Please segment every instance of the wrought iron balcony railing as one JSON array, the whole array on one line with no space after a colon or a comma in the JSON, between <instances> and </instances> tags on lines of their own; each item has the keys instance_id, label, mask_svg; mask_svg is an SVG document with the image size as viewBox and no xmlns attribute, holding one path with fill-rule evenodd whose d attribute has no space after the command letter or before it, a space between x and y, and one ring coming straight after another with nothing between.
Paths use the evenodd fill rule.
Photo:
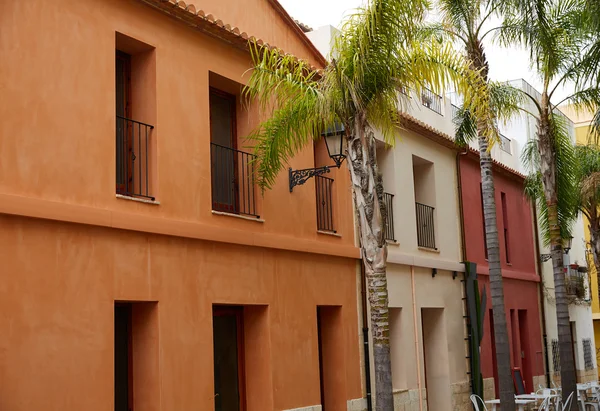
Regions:
<instances>
[{"instance_id":1,"label":"wrought iron balcony railing","mask_svg":"<svg viewBox=\"0 0 600 411\"><path fill-rule=\"evenodd\" d=\"M385 239L391 241L395 241L394 229L393 208L393 201L394 195L386 192L385 191L383 197L386 210L387 217L385 223Z\"/></svg>"},{"instance_id":2,"label":"wrought iron balcony railing","mask_svg":"<svg viewBox=\"0 0 600 411\"><path fill-rule=\"evenodd\" d=\"M570 267L565 267L565 285L566 291L568 296L579 299L586 299L586 287L587 273L579 271Z\"/></svg>"},{"instance_id":3,"label":"wrought iron balcony railing","mask_svg":"<svg viewBox=\"0 0 600 411\"><path fill-rule=\"evenodd\" d=\"M212 187L212 210L236 214L246 215L259 218L256 203L255 170L254 155L246 152L213 143L211 143L211 165Z\"/></svg>"},{"instance_id":4,"label":"wrought iron balcony railing","mask_svg":"<svg viewBox=\"0 0 600 411\"><path fill-rule=\"evenodd\" d=\"M116 191L118 194L135 197L142 197L154 200L154 197L150 193L149 180L150 180L149 157L149 145L151 133L154 127L151 125L116 115Z\"/></svg>"},{"instance_id":5,"label":"wrought iron balcony railing","mask_svg":"<svg viewBox=\"0 0 600 411\"><path fill-rule=\"evenodd\" d=\"M333 214L332 193L333 179L316 174L315 179L316 195L317 217L317 229L321 231L326 231L335 233L336 231L334 227Z\"/></svg>"},{"instance_id":6,"label":"wrought iron balcony railing","mask_svg":"<svg viewBox=\"0 0 600 411\"><path fill-rule=\"evenodd\" d=\"M435 236L434 217L435 208L427 205L416 202L417 239L418 246L436 250Z\"/></svg>"},{"instance_id":7,"label":"wrought iron balcony railing","mask_svg":"<svg viewBox=\"0 0 600 411\"><path fill-rule=\"evenodd\" d=\"M422 104L426 107L439 114L442 115L442 97L436 94L430 90L426 88L422 90L421 98Z\"/></svg>"}]
</instances>

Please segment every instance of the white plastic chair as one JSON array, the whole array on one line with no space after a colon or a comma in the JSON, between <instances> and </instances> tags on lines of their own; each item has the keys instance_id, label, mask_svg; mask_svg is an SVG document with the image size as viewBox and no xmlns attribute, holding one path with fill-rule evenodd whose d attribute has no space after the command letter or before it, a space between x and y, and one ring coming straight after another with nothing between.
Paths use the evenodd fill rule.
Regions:
<instances>
[{"instance_id":1,"label":"white plastic chair","mask_svg":"<svg viewBox=\"0 0 600 411\"><path fill-rule=\"evenodd\" d=\"M484 402L482 398L475 394L470 395L470 399L473 404L475 411L488 411ZM478 404L479 401L483 407L483 410L481 410Z\"/></svg>"},{"instance_id":2,"label":"white plastic chair","mask_svg":"<svg viewBox=\"0 0 600 411\"><path fill-rule=\"evenodd\" d=\"M596 411L600 411L600 405L598 391L598 387L594 385L591 385L590 389L592 390L592 395L588 397L586 392L586 398L582 399L582 403L583 409L584 411L591 407Z\"/></svg>"},{"instance_id":3,"label":"white plastic chair","mask_svg":"<svg viewBox=\"0 0 600 411\"><path fill-rule=\"evenodd\" d=\"M568 397L566 402L565 403L562 407L562 411L569 411L570 405L573 399L574 392L571 392L571 393Z\"/></svg>"},{"instance_id":4,"label":"white plastic chair","mask_svg":"<svg viewBox=\"0 0 600 411\"><path fill-rule=\"evenodd\" d=\"M550 411L551 401L551 397L546 397L543 401L538 409L538 411Z\"/></svg>"}]
</instances>

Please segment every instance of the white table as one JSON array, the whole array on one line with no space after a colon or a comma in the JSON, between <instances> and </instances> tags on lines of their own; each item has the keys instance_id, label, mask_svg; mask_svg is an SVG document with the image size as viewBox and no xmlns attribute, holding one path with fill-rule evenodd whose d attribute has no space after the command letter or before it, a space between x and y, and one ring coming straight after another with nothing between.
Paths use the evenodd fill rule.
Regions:
<instances>
[{"instance_id":1,"label":"white table","mask_svg":"<svg viewBox=\"0 0 600 411\"><path fill-rule=\"evenodd\" d=\"M559 397L559 395L553 394L547 395L532 393L531 394L527 394L515 395L516 400L517 399L521 399L540 400L544 400L548 397L552 398L557 397Z\"/></svg>"},{"instance_id":2,"label":"white table","mask_svg":"<svg viewBox=\"0 0 600 411\"><path fill-rule=\"evenodd\" d=\"M525 407L525 405L529 404L534 403L538 400L535 399L515 399L515 403L517 406L518 411L524 411ZM492 409L492 411L497 411L497 406L501 404L499 399L493 399L495 400L491 400L485 401L486 404L490 404Z\"/></svg>"}]
</instances>

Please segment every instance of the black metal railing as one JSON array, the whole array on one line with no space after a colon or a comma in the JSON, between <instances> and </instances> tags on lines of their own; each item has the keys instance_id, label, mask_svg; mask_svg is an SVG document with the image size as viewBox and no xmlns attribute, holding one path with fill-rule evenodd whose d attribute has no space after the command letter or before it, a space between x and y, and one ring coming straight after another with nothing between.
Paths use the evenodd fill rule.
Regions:
<instances>
[{"instance_id":1,"label":"black metal railing","mask_svg":"<svg viewBox=\"0 0 600 411\"><path fill-rule=\"evenodd\" d=\"M129 196L149 198L154 201L154 197L150 193L149 145L151 133L154 127L148 124L140 122L117 115L116 118L116 190L118 194Z\"/></svg>"},{"instance_id":2,"label":"black metal railing","mask_svg":"<svg viewBox=\"0 0 600 411\"><path fill-rule=\"evenodd\" d=\"M332 188L334 180L330 178L318 175L315 178L316 195L317 217L317 229L321 231L337 232L334 228L333 215L332 192Z\"/></svg>"},{"instance_id":3,"label":"black metal railing","mask_svg":"<svg viewBox=\"0 0 600 411\"><path fill-rule=\"evenodd\" d=\"M418 246L432 249L436 249L435 240L434 217L435 208L427 205L416 202L416 209L417 233Z\"/></svg>"},{"instance_id":4,"label":"black metal railing","mask_svg":"<svg viewBox=\"0 0 600 411\"><path fill-rule=\"evenodd\" d=\"M585 371L594 369L593 359L592 354L592 346L591 339L589 338L585 338L583 339L582 340L582 344L584 356L584 359Z\"/></svg>"},{"instance_id":5,"label":"black metal railing","mask_svg":"<svg viewBox=\"0 0 600 411\"><path fill-rule=\"evenodd\" d=\"M500 135L501 140L501 144L500 148L504 151L509 154L511 154L511 140L505 136L501 134Z\"/></svg>"},{"instance_id":6,"label":"black metal railing","mask_svg":"<svg viewBox=\"0 0 600 411\"><path fill-rule=\"evenodd\" d=\"M455 121L457 117L459 111L459 107L453 104L451 104L451 110L452 120Z\"/></svg>"},{"instance_id":7,"label":"black metal railing","mask_svg":"<svg viewBox=\"0 0 600 411\"><path fill-rule=\"evenodd\" d=\"M426 107L439 114L442 115L442 97L436 94L430 90L426 88L422 90L421 98L422 104Z\"/></svg>"},{"instance_id":8,"label":"black metal railing","mask_svg":"<svg viewBox=\"0 0 600 411\"><path fill-rule=\"evenodd\" d=\"M212 187L212 210L236 214L246 215L259 218L256 203L255 170L255 155L242 151L213 143L211 143L211 165Z\"/></svg>"},{"instance_id":9,"label":"black metal railing","mask_svg":"<svg viewBox=\"0 0 600 411\"><path fill-rule=\"evenodd\" d=\"M585 284L585 280L587 273L580 272L576 269L572 269L571 267L565 267L565 286L567 295L579 299L584 299L586 295Z\"/></svg>"},{"instance_id":10,"label":"black metal railing","mask_svg":"<svg viewBox=\"0 0 600 411\"><path fill-rule=\"evenodd\" d=\"M386 209L385 234L385 240L395 241L394 229L393 210L393 201L394 195L389 193L384 192L383 198Z\"/></svg>"}]
</instances>

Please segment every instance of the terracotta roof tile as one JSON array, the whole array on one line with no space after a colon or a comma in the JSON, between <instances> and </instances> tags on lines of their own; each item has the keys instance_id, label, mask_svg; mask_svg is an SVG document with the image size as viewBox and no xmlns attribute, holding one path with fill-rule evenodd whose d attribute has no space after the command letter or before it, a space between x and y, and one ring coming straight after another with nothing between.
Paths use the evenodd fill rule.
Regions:
<instances>
[{"instance_id":1,"label":"terracotta roof tile","mask_svg":"<svg viewBox=\"0 0 600 411\"><path fill-rule=\"evenodd\" d=\"M188 4L184 1L170 0L138 0L173 17L185 23L189 26L207 35L224 41L240 49L249 50L249 40L256 40L259 45L265 45L272 49L277 47L270 45L262 40L249 35L237 27L233 27L203 10L196 8L194 4ZM301 40L311 51L317 61L325 67L327 65L327 61L306 36L303 29L296 23L276 0L268 0L288 25L294 30ZM318 68L311 65L312 69L317 70Z\"/></svg>"}]
</instances>

